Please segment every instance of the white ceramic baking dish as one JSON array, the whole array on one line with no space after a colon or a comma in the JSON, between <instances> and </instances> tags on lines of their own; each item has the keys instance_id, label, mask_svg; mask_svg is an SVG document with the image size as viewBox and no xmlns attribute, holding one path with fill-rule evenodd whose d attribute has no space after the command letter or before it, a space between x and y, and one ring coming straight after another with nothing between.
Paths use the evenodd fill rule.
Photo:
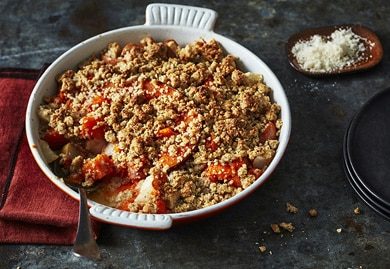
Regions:
<instances>
[{"instance_id":1,"label":"white ceramic baking dish","mask_svg":"<svg viewBox=\"0 0 390 269\"><path fill-rule=\"evenodd\" d=\"M175 39L181 46L201 38L208 40L213 38L217 40L227 52L239 57L240 64L244 70L262 74L267 85L272 88L274 100L281 106L281 116L283 123L279 139L280 143L274 158L264 173L249 187L235 196L218 204L209 207L188 212L169 214L143 214L127 212L102 205L91 200L88 201L91 215L100 221L132 227L161 230L170 228L173 223L185 222L215 214L243 199L264 183L274 170L280 161L284 153L290 136L291 122L289 105L284 91L278 79L265 63L254 54L234 41L213 32L213 27L217 17L217 13L209 9L188 6L164 4L150 4L146 10L146 21L145 25L122 28L104 33L84 41L67 51L51 64L38 81L30 97L26 115L26 131L31 151L38 165L49 179L64 192L77 200L79 194L67 186L49 169L38 143L39 136L38 131L39 120L37 114L37 110L44 97L54 95L57 88L56 77L67 69L74 69L81 62L93 54L101 51L111 42L115 41L123 45L129 42L137 42L145 36L150 36L157 40Z\"/></svg>"}]
</instances>

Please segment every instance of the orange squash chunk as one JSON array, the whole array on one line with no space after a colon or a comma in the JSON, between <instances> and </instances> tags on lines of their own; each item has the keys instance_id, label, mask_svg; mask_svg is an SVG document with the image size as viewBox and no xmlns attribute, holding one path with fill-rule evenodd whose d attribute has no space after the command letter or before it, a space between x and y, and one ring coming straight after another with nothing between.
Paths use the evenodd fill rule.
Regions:
<instances>
[{"instance_id":1,"label":"orange squash chunk","mask_svg":"<svg viewBox=\"0 0 390 269\"><path fill-rule=\"evenodd\" d=\"M238 175L238 170L246 163L241 159L236 159L229 163L222 164L220 163L214 163L209 165L206 170L206 174L209 179L213 182L224 181L228 181L232 180L233 182L233 186L238 187L242 186L241 185L241 181L239 176Z\"/></svg>"},{"instance_id":2,"label":"orange squash chunk","mask_svg":"<svg viewBox=\"0 0 390 269\"><path fill-rule=\"evenodd\" d=\"M93 117L84 117L82 120L82 124L81 128L82 134L85 138L87 138L104 139L105 130L106 126L105 125L97 126L99 124L100 120Z\"/></svg>"},{"instance_id":3,"label":"orange squash chunk","mask_svg":"<svg viewBox=\"0 0 390 269\"><path fill-rule=\"evenodd\" d=\"M161 164L165 167L172 168L178 165L183 162L189 157L196 145L187 144L186 146L182 147L177 150L176 154L172 155L167 152L163 152L160 154L159 163Z\"/></svg>"},{"instance_id":4,"label":"orange squash chunk","mask_svg":"<svg viewBox=\"0 0 390 269\"><path fill-rule=\"evenodd\" d=\"M160 153L159 163L161 164L165 167L172 168L178 165L186 160L190 156L197 145L197 143L193 144L189 141L186 145L178 147L178 148L175 154L171 154L168 152L164 152ZM182 118L182 121L186 123L187 127L190 123L190 122L196 118L195 116L187 116L187 115ZM193 134L197 139L198 140L200 136L199 133L200 129L199 131L194 134ZM181 135L176 133L172 135ZM174 132L173 128L172 131Z\"/></svg>"},{"instance_id":5,"label":"orange squash chunk","mask_svg":"<svg viewBox=\"0 0 390 269\"><path fill-rule=\"evenodd\" d=\"M93 158L88 160L83 164L82 169L82 173L87 177L93 180L93 181L97 181L102 179L113 174L115 171L115 167L110 157L104 154L99 154Z\"/></svg>"},{"instance_id":6,"label":"orange squash chunk","mask_svg":"<svg viewBox=\"0 0 390 269\"><path fill-rule=\"evenodd\" d=\"M213 134L207 138L205 144L206 147L208 151L213 152L217 150L219 146L218 145L215 141L215 138Z\"/></svg>"},{"instance_id":7,"label":"orange squash chunk","mask_svg":"<svg viewBox=\"0 0 390 269\"><path fill-rule=\"evenodd\" d=\"M172 127L167 127L162 129L161 129L157 132L156 137L158 138L169 137L176 134L176 133Z\"/></svg>"}]
</instances>

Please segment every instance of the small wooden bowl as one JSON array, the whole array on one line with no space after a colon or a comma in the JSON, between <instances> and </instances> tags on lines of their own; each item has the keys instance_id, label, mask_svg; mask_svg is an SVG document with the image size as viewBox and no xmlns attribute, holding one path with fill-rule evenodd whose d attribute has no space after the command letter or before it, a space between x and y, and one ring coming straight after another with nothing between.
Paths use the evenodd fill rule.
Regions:
<instances>
[{"instance_id":1,"label":"small wooden bowl","mask_svg":"<svg viewBox=\"0 0 390 269\"><path fill-rule=\"evenodd\" d=\"M311 28L295 34L289 38L286 45L287 55L291 66L298 71L308 76L314 76L318 77L338 74L358 72L372 68L380 62L383 57L383 47L377 35L371 30L361 25L347 24L339 25L316 28ZM306 70L301 67L298 62L292 51L292 49L297 42L302 41L308 41L313 35L317 35L329 37L333 32L339 29L346 29L351 28L352 32L367 40L369 42L364 42L365 50L362 55L362 59L349 66L346 66L340 69L334 70L327 72L319 72Z\"/></svg>"}]
</instances>

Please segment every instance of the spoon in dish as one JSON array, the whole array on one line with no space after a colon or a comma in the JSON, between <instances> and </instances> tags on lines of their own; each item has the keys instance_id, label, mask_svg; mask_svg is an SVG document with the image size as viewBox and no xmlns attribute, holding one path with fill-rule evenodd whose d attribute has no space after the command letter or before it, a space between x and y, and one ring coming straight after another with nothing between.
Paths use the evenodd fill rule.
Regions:
<instances>
[{"instance_id":1,"label":"spoon in dish","mask_svg":"<svg viewBox=\"0 0 390 269\"><path fill-rule=\"evenodd\" d=\"M373 67L379 63L383 57L383 48L377 35L371 30L361 25L347 24L339 25L308 29L293 35L289 38L286 45L287 55L291 66L298 71L308 76L314 76L318 77L348 73L352 73L369 69ZM313 36L318 35L328 41L334 31L341 29L351 29L352 33L359 37L359 41L364 46L361 52L359 52L359 58L351 64L345 65L340 68L336 68L329 71L320 71L305 69L294 54L293 49L296 44L300 42L308 42Z\"/></svg>"},{"instance_id":2,"label":"spoon in dish","mask_svg":"<svg viewBox=\"0 0 390 269\"><path fill-rule=\"evenodd\" d=\"M95 189L95 187L85 188L78 184L65 180L65 184L66 184L73 189L77 189L80 195L79 218L78 226L77 230L76 237L73 247L73 252L75 256L89 258L95 260L100 260L101 258L100 251L95 239L95 237L92 228L88 205L87 202L87 197L86 193Z\"/></svg>"}]
</instances>

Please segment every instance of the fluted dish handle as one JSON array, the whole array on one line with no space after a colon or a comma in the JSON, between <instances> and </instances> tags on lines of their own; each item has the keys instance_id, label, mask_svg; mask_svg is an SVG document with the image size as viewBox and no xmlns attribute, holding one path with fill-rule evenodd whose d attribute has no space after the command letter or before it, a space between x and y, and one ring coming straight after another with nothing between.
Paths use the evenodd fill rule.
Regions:
<instances>
[{"instance_id":1,"label":"fluted dish handle","mask_svg":"<svg viewBox=\"0 0 390 269\"><path fill-rule=\"evenodd\" d=\"M113 208L98 204L94 204L90 209L90 214L95 218L104 222L116 223L121 225L134 227L137 228L157 230L162 230L169 229L172 225L172 219L169 215L163 214L149 214L135 213L121 210Z\"/></svg>"},{"instance_id":2,"label":"fluted dish handle","mask_svg":"<svg viewBox=\"0 0 390 269\"><path fill-rule=\"evenodd\" d=\"M147 6L146 11L146 21L145 25L162 25L177 26L188 27L206 30L213 31L214 26L217 18L217 13L213 10L205 8L181 5L169 4L165 4L155 3Z\"/></svg>"}]
</instances>

